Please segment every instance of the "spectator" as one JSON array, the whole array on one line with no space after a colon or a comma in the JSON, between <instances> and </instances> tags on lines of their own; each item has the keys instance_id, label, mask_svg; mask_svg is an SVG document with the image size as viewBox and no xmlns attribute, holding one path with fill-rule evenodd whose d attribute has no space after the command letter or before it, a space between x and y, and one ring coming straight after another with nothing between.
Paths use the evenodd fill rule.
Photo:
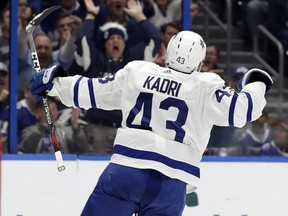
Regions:
<instances>
[{"instance_id":1,"label":"spectator","mask_svg":"<svg viewBox=\"0 0 288 216\"><path fill-rule=\"evenodd\" d=\"M18 147L18 152L23 153L54 153L52 142L51 135L48 125L47 120L42 101L38 101L35 108L35 114L38 119L37 123L28 127L24 128L21 135L21 141ZM79 151L79 149L85 149L87 145L86 137L81 129L77 123L79 115L78 116L79 112L76 110L74 111L72 121L71 123L73 127L72 132L70 128L62 124L58 124L57 120L59 114L57 106L57 102L54 98L49 98L48 101L50 108L51 112L51 116L57 129L58 140L60 140L61 147L63 153L80 153L74 150ZM71 133L74 132L75 134Z\"/></svg>"},{"instance_id":2,"label":"spectator","mask_svg":"<svg viewBox=\"0 0 288 216\"><path fill-rule=\"evenodd\" d=\"M18 0L18 14L20 21L24 28L28 25L29 22L35 14L33 14L33 11L29 4L28 0Z\"/></svg>"},{"instance_id":3,"label":"spectator","mask_svg":"<svg viewBox=\"0 0 288 216\"><path fill-rule=\"evenodd\" d=\"M35 106L36 102L36 100L31 94L30 89L29 82L27 82L26 81L24 94L25 98L20 101L17 102L17 126L18 128L17 133L18 143L20 140L21 131L26 127L34 124L38 121L34 113ZM9 111L7 107L8 107L9 103L9 92L8 88L9 82L9 77L8 68L5 63L0 62L0 114L1 129L1 133L3 137L4 144L7 138L9 121L8 113ZM6 147L6 153L7 151L7 145Z\"/></svg>"},{"instance_id":4,"label":"spectator","mask_svg":"<svg viewBox=\"0 0 288 216\"><path fill-rule=\"evenodd\" d=\"M86 7L96 15L95 20L95 27L96 33L98 28L108 22L116 22L123 25L126 28L128 36L128 40L126 42L126 46L128 49L134 47L138 42L143 40L143 37L146 38L148 37L147 34L142 28L139 24L135 17L131 16L131 14L127 13L126 9L129 1L127 0L108 0L104 3L102 5L101 3L99 8L97 9L96 14L93 10L89 9L95 7L93 3L92 3L91 7ZM90 1L85 1L86 4L93 1L92 0ZM142 15L143 13L144 12L139 13Z\"/></svg>"},{"instance_id":5,"label":"spectator","mask_svg":"<svg viewBox=\"0 0 288 216\"><path fill-rule=\"evenodd\" d=\"M93 153L93 146L89 145L88 141L87 140L87 124L88 123L83 120L83 110L76 108L65 108L67 109L62 109L59 113L59 117L57 120L58 125L62 125L65 130L65 138L67 139L67 143L69 143L69 152L72 153L80 154L89 153ZM58 108L60 104L61 105L57 100L58 104Z\"/></svg>"},{"instance_id":6,"label":"spectator","mask_svg":"<svg viewBox=\"0 0 288 216\"><path fill-rule=\"evenodd\" d=\"M219 68L218 64L219 62L219 51L217 46L213 44L208 44L207 46L205 59L201 71L204 72L212 72L217 74L223 79L227 82L227 78L225 74L223 69Z\"/></svg>"},{"instance_id":7,"label":"spectator","mask_svg":"<svg viewBox=\"0 0 288 216\"><path fill-rule=\"evenodd\" d=\"M43 8L46 8L42 5L46 3L47 5L47 2L44 2L40 0L29 0L29 5L32 9L32 12L33 10L35 14L37 14L41 13Z\"/></svg>"},{"instance_id":8,"label":"spectator","mask_svg":"<svg viewBox=\"0 0 288 216\"><path fill-rule=\"evenodd\" d=\"M245 45L249 48L251 49L252 45L252 40L254 36L258 35L257 25L267 25L268 19L267 21L268 17L269 9L268 11L269 4L269 0L251 0L247 2L246 10L246 14L245 18L244 27L246 31L244 33Z\"/></svg>"},{"instance_id":9,"label":"spectator","mask_svg":"<svg viewBox=\"0 0 288 216\"><path fill-rule=\"evenodd\" d=\"M249 69L244 66L240 66L232 68L231 79L229 81L229 86L234 89L235 89L235 91L239 92L239 88L238 90L237 85L239 81L243 76Z\"/></svg>"},{"instance_id":10,"label":"spectator","mask_svg":"<svg viewBox=\"0 0 288 216\"><path fill-rule=\"evenodd\" d=\"M46 117L42 101L38 101L35 108L35 114L38 120L38 123L25 128L22 132L21 137L21 141L18 147L18 151L22 153L54 153L51 136ZM51 112L51 117L54 123L58 116L58 112L57 105L56 101L49 98L48 102ZM57 128L57 134L60 141L61 139L61 148L64 153L68 153L68 147L65 138L64 133L61 129Z\"/></svg>"},{"instance_id":11,"label":"spectator","mask_svg":"<svg viewBox=\"0 0 288 216\"><path fill-rule=\"evenodd\" d=\"M75 53L77 47L75 43L76 37L80 28L82 24L82 20L78 17L74 15L70 15L69 13L62 12L64 13L59 14L57 21L57 29L56 29L59 34L59 39L56 44L54 41L54 51L58 52L59 50L59 62L61 62L61 64L67 68L72 64L74 57L74 51Z\"/></svg>"},{"instance_id":12,"label":"spectator","mask_svg":"<svg viewBox=\"0 0 288 216\"><path fill-rule=\"evenodd\" d=\"M85 16L85 8L77 1L79 0L54 0L54 2L52 1L48 3L51 3L45 6L48 7L56 5L60 5L62 7L61 8L53 12L53 16L49 16L49 21L46 21L41 23L41 27L46 34L48 35L52 42L53 43L59 41L60 36L58 31L57 28L57 20L59 15L63 13L67 13L71 15L77 16L79 19L84 20ZM45 8L41 9L44 10Z\"/></svg>"},{"instance_id":13,"label":"spectator","mask_svg":"<svg viewBox=\"0 0 288 216\"><path fill-rule=\"evenodd\" d=\"M271 126L272 130L272 134L273 138L272 141L266 143L262 146L260 150L259 155L264 156L283 156L288 157L288 123L282 120L278 120L273 122L272 122Z\"/></svg>"},{"instance_id":14,"label":"spectator","mask_svg":"<svg viewBox=\"0 0 288 216\"><path fill-rule=\"evenodd\" d=\"M180 23L179 23L169 22L171 23L167 23L161 26L160 30L161 30L162 37L162 41L163 41L161 45L160 50L157 55L156 59L153 61L157 64L163 67L165 67L167 66L166 62L167 56L167 47L170 40L172 36L176 35L177 33L181 31L181 27Z\"/></svg>"},{"instance_id":15,"label":"spectator","mask_svg":"<svg viewBox=\"0 0 288 216\"><path fill-rule=\"evenodd\" d=\"M232 24L235 26L241 26L243 23L244 18L245 10L247 3L251 0L230 0L231 2L231 6L232 12L231 10L232 20ZM214 1L210 3L213 3L216 9L218 17L222 22L226 23L227 19L226 2L226 0L214 0Z\"/></svg>"},{"instance_id":16,"label":"spectator","mask_svg":"<svg viewBox=\"0 0 288 216\"><path fill-rule=\"evenodd\" d=\"M219 51L216 45L212 44L208 44L207 47L206 52L206 56L203 64L202 71L205 72L213 72L218 74L222 74L224 71L220 69L219 68L218 64L219 58Z\"/></svg>"},{"instance_id":17,"label":"spectator","mask_svg":"<svg viewBox=\"0 0 288 216\"><path fill-rule=\"evenodd\" d=\"M18 80L17 78L18 98L23 100L24 85L25 81L30 80L34 73L34 69L32 66L31 54L30 56L28 50L27 34L25 28L28 21L32 18L32 14L28 15L31 10L26 6L27 2L22 0L18 3L23 5L19 7L19 13L27 13L24 15L19 16L18 23ZM10 32L10 12L9 8L5 8L1 13L1 26L3 33L2 37L0 37L0 59L8 65L9 65L9 54L10 46L9 48ZM40 30L36 30L37 33Z\"/></svg>"},{"instance_id":18,"label":"spectator","mask_svg":"<svg viewBox=\"0 0 288 216\"><path fill-rule=\"evenodd\" d=\"M43 33L42 33L34 35L34 39L35 47L37 52L40 65L43 69L47 68L50 64L57 63L59 64L59 62L56 56L57 55L52 55L52 46L50 38ZM18 96L19 100L24 98L23 91L24 93L24 87L23 83L30 80L33 75L34 75L35 71L35 70L33 66L31 55L27 45L25 52L23 52L24 54L19 55L18 67L19 69L18 80Z\"/></svg>"},{"instance_id":19,"label":"spectator","mask_svg":"<svg viewBox=\"0 0 288 216\"><path fill-rule=\"evenodd\" d=\"M4 107L2 103L4 103L9 95L9 73L7 65L3 62L0 62L0 95L1 107L2 108Z\"/></svg>"},{"instance_id":20,"label":"spectator","mask_svg":"<svg viewBox=\"0 0 288 216\"><path fill-rule=\"evenodd\" d=\"M262 145L266 143L271 141L272 139L270 127L268 123L269 119L268 112L265 108L262 115L257 119L249 124L244 132L236 141L235 145L239 146L242 150L242 155L247 155L249 156L254 155L258 155L259 152Z\"/></svg>"},{"instance_id":21,"label":"spectator","mask_svg":"<svg viewBox=\"0 0 288 216\"><path fill-rule=\"evenodd\" d=\"M60 48L60 49L53 51L52 42L50 38L43 32L40 32L34 35L34 41L35 47L37 52L40 65L43 70L50 66L54 64L61 64L64 68L68 68L72 63L73 59L68 60L70 55L71 59L71 54L66 54L73 51L73 47L75 50L75 46L68 47L69 42L65 45ZM34 75L35 71L32 61L30 50L29 51L28 46L26 46L24 54L20 55L18 60L19 64L18 85L18 90L19 100L24 98L23 97L24 85L25 81L30 80L33 75Z\"/></svg>"},{"instance_id":22,"label":"spectator","mask_svg":"<svg viewBox=\"0 0 288 216\"><path fill-rule=\"evenodd\" d=\"M5 64L9 65L9 47L10 29L10 11L8 7L5 7L0 13L0 24L2 32L2 34L0 37L0 61L5 63Z\"/></svg>"},{"instance_id":23,"label":"spectator","mask_svg":"<svg viewBox=\"0 0 288 216\"><path fill-rule=\"evenodd\" d=\"M131 48L126 47L127 34L124 26L120 24L112 22L107 23L102 26L100 31L104 42L104 54L96 41L95 40L94 32L94 20L95 18L93 14L88 13L86 18L81 28L79 36L77 40L77 51L74 63L71 68L76 67L73 72L79 74L79 71L84 71L81 75L92 78L95 77L102 77L107 75L114 74L127 63L136 59L140 60L145 58L145 55L152 59L151 56L155 56L159 49L161 41L160 33L157 30L146 18L143 13L140 4L135 2L134 0L129 0L127 9L125 9L126 13L133 17L138 21L141 28L141 32L147 32L148 38L143 37L142 41L138 41L137 45ZM94 153L103 154L107 154L112 153L113 145L113 141L117 128L121 125L122 116L120 111L106 111L98 109L89 109L86 114L86 119L88 122L88 140L91 145L94 146ZM92 1L85 1L92 13L99 12L99 7L94 5ZM147 56L147 50L151 52Z\"/></svg>"},{"instance_id":24,"label":"spectator","mask_svg":"<svg viewBox=\"0 0 288 216\"><path fill-rule=\"evenodd\" d=\"M0 131L2 135L3 149L4 149L3 152L8 152L7 142L8 132L8 115L9 95L9 73L7 65L3 62L0 62Z\"/></svg>"},{"instance_id":25,"label":"spectator","mask_svg":"<svg viewBox=\"0 0 288 216\"><path fill-rule=\"evenodd\" d=\"M83 71L82 75L89 77L101 77L109 74L113 74L130 61L138 59L138 60L150 58L152 60L156 55L160 48L161 42L162 42L160 33L157 30L147 19L143 13L140 4L133 0L129 0L128 8L125 9L126 13L135 18L137 21L142 33L145 32L142 37L142 40L138 41L137 45L133 47L126 46L127 38L128 37L126 29L123 25L117 23L111 22L105 24L100 28L96 29L95 23L94 21L95 17L93 13L99 13L99 6L95 6L91 0L84 0L89 7L89 11L81 28L76 42L77 46L77 51L75 55L75 60L73 63L72 67L78 67L79 69L73 71ZM104 47L100 45L99 41L96 40L96 35L101 35L101 39L100 40ZM102 51L103 48L104 54Z\"/></svg>"},{"instance_id":26,"label":"spectator","mask_svg":"<svg viewBox=\"0 0 288 216\"><path fill-rule=\"evenodd\" d=\"M132 19L131 21L129 15L125 13L125 9L127 6L127 0L107 0L102 4L100 4L100 8L96 10L101 10L96 13L94 12L96 16L96 24L95 22L96 28L103 25L107 22L118 22L118 23L123 25L126 27L131 24L136 20ZM89 3L88 4L92 3L92 7L94 7L94 4L97 5L91 1L86 1L85 3L86 5L87 11L89 7L91 12L91 7L87 6L87 2Z\"/></svg>"},{"instance_id":27,"label":"spectator","mask_svg":"<svg viewBox=\"0 0 288 216\"><path fill-rule=\"evenodd\" d=\"M2 32L2 34L0 37L0 60L9 66L9 52L10 48L9 44L10 36L10 15L9 2L6 7L0 12L0 24ZM20 0L19 2L18 15L19 13L18 22L18 53L21 55L23 52L23 46L27 46L27 42L26 37L27 34L25 30L25 27L32 17L32 12L31 8L27 7L27 0Z\"/></svg>"},{"instance_id":28,"label":"spectator","mask_svg":"<svg viewBox=\"0 0 288 216\"><path fill-rule=\"evenodd\" d=\"M28 80L25 84L24 93L24 98L17 102L17 120L18 132L17 130L18 136L17 134L18 139L18 143L20 143L21 136L22 130L26 127L36 124L38 121L38 120L35 114L36 102L37 102L35 98L32 95L30 91L30 86Z\"/></svg>"},{"instance_id":29,"label":"spectator","mask_svg":"<svg viewBox=\"0 0 288 216\"><path fill-rule=\"evenodd\" d=\"M57 41L52 42L53 46L53 50L58 49L65 44L66 41L70 35L71 29L71 25L72 23L70 18L73 16L68 13L64 13L64 12L60 14L59 14L57 19L56 22L56 27L57 31L59 34L59 40ZM79 17L78 19L80 19Z\"/></svg>"},{"instance_id":30,"label":"spectator","mask_svg":"<svg viewBox=\"0 0 288 216\"><path fill-rule=\"evenodd\" d=\"M286 0L278 0L272 1L273 0L269 1L268 16L268 27L269 29L276 38L283 44L284 48L284 52L285 58L284 62L285 66L284 75L286 77L288 77L288 1ZM278 53L271 49L268 55L273 64L277 65L277 61L274 60L279 58L279 57L273 53Z\"/></svg>"},{"instance_id":31,"label":"spectator","mask_svg":"<svg viewBox=\"0 0 288 216\"><path fill-rule=\"evenodd\" d=\"M73 48L76 37L79 29L82 23L82 20L78 17L65 12L62 13L57 16L56 26L56 30L55 32L59 34L59 40L57 41L52 42L53 47L53 51L59 49L63 46L70 46L69 54L70 53L72 53L72 57L73 59L73 54L76 49L76 47ZM67 60L71 62L71 57Z\"/></svg>"},{"instance_id":32,"label":"spectator","mask_svg":"<svg viewBox=\"0 0 288 216\"><path fill-rule=\"evenodd\" d=\"M269 1L269 10L268 8L269 14L269 18L268 16L269 22L269 28L274 35L281 41L286 49L288 49L288 2L285 0L275 0L273 1Z\"/></svg>"},{"instance_id":33,"label":"spectator","mask_svg":"<svg viewBox=\"0 0 288 216\"><path fill-rule=\"evenodd\" d=\"M70 47L66 46L71 42L60 47L60 49L53 51L51 39L46 35L44 34L39 34L34 36L34 41L39 60L40 66L44 69L50 66L51 64L56 63L61 64L64 68L68 68L73 60L74 59L69 59L69 61L68 62L67 57L65 59L65 54L69 53L67 52L71 52L73 53L76 47L74 46Z\"/></svg>"},{"instance_id":34,"label":"spectator","mask_svg":"<svg viewBox=\"0 0 288 216\"><path fill-rule=\"evenodd\" d=\"M34 36L34 41L36 49L41 67L44 70L54 63L58 63L58 65L60 61L59 56L59 50L53 52L52 47L52 42L50 38L47 35L43 34L38 34Z\"/></svg>"},{"instance_id":35,"label":"spectator","mask_svg":"<svg viewBox=\"0 0 288 216\"><path fill-rule=\"evenodd\" d=\"M182 11L181 4L181 0L145 0L143 1L144 5L144 14L147 16L149 21L153 24L160 30L161 26L164 24L172 22L180 22L181 20L182 13L180 12Z\"/></svg>"},{"instance_id":36,"label":"spectator","mask_svg":"<svg viewBox=\"0 0 288 216\"><path fill-rule=\"evenodd\" d=\"M0 13L0 23L2 34L0 37L0 61L8 65L9 65L9 53L10 47L9 47L10 29L10 11L8 7L5 7Z\"/></svg>"},{"instance_id":37,"label":"spectator","mask_svg":"<svg viewBox=\"0 0 288 216\"><path fill-rule=\"evenodd\" d=\"M8 4L9 6L9 1L0 1L0 14L1 12L1 11L7 7ZM1 30L0 32L1 33ZM1 34L0 35L1 37Z\"/></svg>"},{"instance_id":38,"label":"spectator","mask_svg":"<svg viewBox=\"0 0 288 216\"><path fill-rule=\"evenodd\" d=\"M194 25L193 24L193 20L195 16L199 13L200 9L200 7L198 3L198 0L191 0L190 7L190 24Z\"/></svg>"}]
</instances>

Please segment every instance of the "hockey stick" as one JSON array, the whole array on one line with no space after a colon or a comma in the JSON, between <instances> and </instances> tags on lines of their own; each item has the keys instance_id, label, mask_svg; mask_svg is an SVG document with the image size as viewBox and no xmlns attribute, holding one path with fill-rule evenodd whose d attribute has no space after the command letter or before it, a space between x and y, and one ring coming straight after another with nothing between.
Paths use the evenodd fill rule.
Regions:
<instances>
[{"instance_id":1,"label":"hockey stick","mask_svg":"<svg viewBox=\"0 0 288 216\"><path fill-rule=\"evenodd\" d=\"M57 9L61 7L59 6L54 6L49 8L48 8L33 18L26 27L26 30L30 47L33 64L36 73L41 71L41 69L35 45L34 43L33 34L34 31L42 20L48 15ZM51 112L48 104L47 95L45 94L42 99L46 116L50 131L53 144L53 146L55 154L55 159L56 157L58 171L62 171L66 169L65 168L62 157L62 154L60 150L60 143L57 137L57 132L51 116Z\"/></svg>"}]
</instances>

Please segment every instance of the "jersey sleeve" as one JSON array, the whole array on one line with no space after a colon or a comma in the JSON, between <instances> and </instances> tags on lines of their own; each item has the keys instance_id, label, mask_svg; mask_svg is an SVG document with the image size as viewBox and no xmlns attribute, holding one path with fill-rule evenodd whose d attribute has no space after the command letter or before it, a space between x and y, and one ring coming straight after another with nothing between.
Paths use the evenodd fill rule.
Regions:
<instances>
[{"instance_id":1,"label":"jersey sleeve","mask_svg":"<svg viewBox=\"0 0 288 216\"><path fill-rule=\"evenodd\" d=\"M265 95L265 84L261 82L254 82L245 86L240 93L238 93L230 87L223 85L219 85L216 89L214 88L208 89L208 105L207 114L209 122L215 125L222 126L228 126L243 127L247 123L253 121L257 119L262 115L262 111L266 104Z\"/></svg>"},{"instance_id":2,"label":"jersey sleeve","mask_svg":"<svg viewBox=\"0 0 288 216\"><path fill-rule=\"evenodd\" d=\"M65 105L69 107L74 107L87 109L92 108L98 108L106 110L115 110L120 109L122 94L122 87L124 83L124 75L125 68L112 75L101 78L89 78L77 75L70 77L58 77L53 80L53 87L48 94L50 96L56 96L60 98L61 102Z\"/></svg>"}]
</instances>

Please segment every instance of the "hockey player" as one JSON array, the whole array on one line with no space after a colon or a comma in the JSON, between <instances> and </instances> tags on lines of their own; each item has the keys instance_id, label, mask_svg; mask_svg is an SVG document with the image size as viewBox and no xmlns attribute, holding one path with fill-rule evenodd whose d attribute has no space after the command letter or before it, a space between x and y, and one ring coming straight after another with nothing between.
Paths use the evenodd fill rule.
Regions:
<instances>
[{"instance_id":1,"label":"hockey player","mask_svg":"<svg viewBox=\"0 0 288 216\"><path fill-rule=\"evenodd\" d=\"M134 61L129 63L122 69L112 76L91 79L81 76L65 77L66 73L60 66L54 66L47 70L36 74L31 81L31 90L34 96L40 99L45 92L50 96L58 96L64 105L88 109L92 107L96 107L107 110L117 109L122 110L123 116L122 124L117 133L114 144L114 151L110 163L101 175L97 184L86 204L82 213L83 216L105 216L109 215L126 216L136 213L141 216L162 215L172 216L181 215L185 204L186 193L196 189L200 178L199 163L209 140L210 131L213 125L242 127L248 122L255 120L260 116L266 103L265 94L270 88L273 82L268 73L259 69L253 69L247 72L239 84L240 94L224 85L224 81L217 74L199 72L206 54L206 46L201 36L191 31L181 31L170 39L167 51L168 68L161 67L153 63L142 61Z\"/></svg>"}]
</instances>

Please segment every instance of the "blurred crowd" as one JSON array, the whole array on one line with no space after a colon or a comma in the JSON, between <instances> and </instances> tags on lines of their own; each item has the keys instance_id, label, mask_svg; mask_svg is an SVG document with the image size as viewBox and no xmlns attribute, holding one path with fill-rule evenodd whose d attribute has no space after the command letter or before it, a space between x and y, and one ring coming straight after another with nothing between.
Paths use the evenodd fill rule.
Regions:
<instances>
[{"instance_id":1,"label":"blurred crowd","mask_svg":"<svg viewBox=\"0 0 288 216\"><path fill-rule=\"evenodd\" d=\"M267 62L275 67L277 66L279 55L276 46L271 41L267 40L267 38L264 34L259 31L258 25L262 25L273 36L283 45L284 54L285 62L284 62L286 70L285 71L285 77L288 77L288 8L288 4L287 0L231 0L232 20L232 25L241 29L241 36L244 41L243 46L244 50L252 50L253 46L253 39L256 35L259 41L259 48ZM225 23L227 20L226 4L226 0L216 0L212 1L216 11L219 19Z\"/></svg>"},{"instance_id":2,"label":"blurred crowd","mask_svg":"<svg viewBox=\"0 0 288 216\"><path fill-rule=\"evenodd\" d=\"M25 27L33 17L47 8L56 5L62 6L40 23L34 33L34 41L42 71L53 65L62 65L72 75L81 75L91 78L98 78L114 74L129 62L135 60L144 60L153 62L166 68L166 48L171 37L179 32L182 28L181 0L53 0L49 1L33 0L19 0L18 7L18 37L17 120L17 153L53 153L52 142L42 102L37 101L31 94L29 87L29 82L35 71L33 66ZM122 116L120 110L106 111L94 108L88 110L66 107L61 104L57 98L48 98L53 120L56 126L63 153L90 154L111 154L113 149L113 142L117 128L121 126ZM211 137L205 155L263 155L288 156L288 120L282 119L269 119L269 113L266 109L260 118L241 129L229 127L214 127L211 133ZM256 25L263 22L276 22L280 26L272 25L271 30L286 47L288 32L288 2L283 0L268 1L262 0L246 0L245 5L246 15L234 12L233 25L243 19L247 33L245 37L249 43L254 34L258 34L255 30ZM4 151L9 153L9 74L10 6L9 1L0 3L0 127ZM228 88L237 91L237 83L248 69L240 65L228 73L225 69L219 67L219 51L217 45L207 43L207 49L206 58L202 68L203 72L217 73L225 80ZM201 9L197 0L191 0L190 9L190 24L193 25L193 20ZM224 1L218 0L223 7L218 8L219 17L225 21ZM281 7L281 13L274 13L277 7ZM270 14L274 14L273 20L268 19ZM234 4L237 9L237 1L231 0Z\"/></svg>"}]
</instances>

